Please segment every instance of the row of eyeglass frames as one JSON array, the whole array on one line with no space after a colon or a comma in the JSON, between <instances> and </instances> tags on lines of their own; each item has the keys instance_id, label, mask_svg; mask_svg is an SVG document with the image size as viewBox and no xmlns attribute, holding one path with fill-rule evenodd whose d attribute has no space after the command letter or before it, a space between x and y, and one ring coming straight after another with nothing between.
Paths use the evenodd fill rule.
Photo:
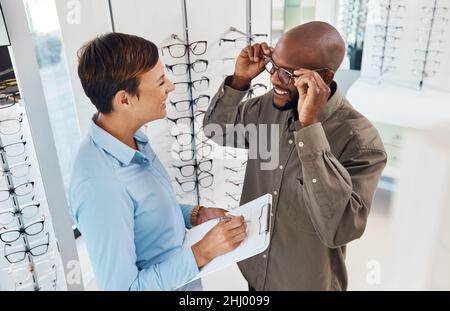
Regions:
<instances>
[{"instance_id":1,"label":"row of eyeglass frames","mask_svg":"<svg viewBox=\"0 0 450 311\"><path fill-rule=\"evenodd\" d=\"M430 0L412 3L408 3L403 0L387 0L379 4L381 9L385 11L384 18L379 24L375 25L376 33L374 39L376 43L372 57L373 65L379 72L380 82L384 74L388 73L396 69L395 63L401 57L398 52L400 48L399 43L402 34L405 30L405 26L400 22L406 17L405 14L409 5L420 5L420 27L417 33L417 43L414 52L413 67L410 73L418 78L419 83L418 87L422 88L425 79L437 75L440 62L439 57L444 51L439 47L446 42L444 38L448 31L449 20L448 15L450 7L446 6L440 4L439 0Z\"/></svg>"},{"instance_id":2,"label":"row of eyeglass frames","mask_svg":"<svg viewBox=\"0 0 450 311\"><path fill-rule=\"evenodd\" d=\"M35 195L35 182L30 180L33 167L27 153L27 141L24 137L23 130L23 124L27 121L23 112L17 105L20 99L20 95L16 79L8 79L0 82L0 170L1 174L0 191L0 241L2 245L3 256L0 260L0 290L29 291L45 291L56 290L56 284L57 280L54 254L49 252L50 236L46 228L46 221L41 206Z\"/></svg>"},{"instance_id":3,"label":"row of eyeglass frames","mask_svg":"<svg viewBox=\"0 0 450 311\"><path fill-rule=\"evenodd\" d=\"M170 98L170 106L174 109L169 109L168 112L172 111L166 119L171 127L171 136L176 140L176 146L170 152L175 161L171 168L176 171L176 175L172 181L177 185L183 194L193 193L199 205L200 199L200 188L205 189L212 188L214 182L213 167L213 160L209 158L213 152L213 146L203 134L201 127L206 110L210 103L211 97L201 93L208 90L210 85L210 79L203 75L208 71L209 61L200 57L207 52L208 45L207 41L198 41L187 43L174 34L171 38L179 42L162 47L162 53L168 53L173 60L172 64L166 64L166 71L176 78L187 77L187 81L174 83L175 89L173 93L178 99ZM184 198L182 194L177 191L179 197ZM184 58L185 62L179 61ZM195 57L199 58L191 61Z\"/></svg>"},{"instance_id":4,"label":"row of eyeglass frames","mask_svg":"<svg viewBox=\"0 0 450 311\"><path fill-rule=\"evenodd\" d=\"M366 30L368 7L369 0L339 0L338 17L338 29L346 43L349 55L351 55L352 51L363 48L364 39Z\"/></svg>"},{"instance_id":5,"label":"row of eyeglass frames","mask_svg":"<svg viewBox=\"0 0 450 311\"><path fill-rule=\"evenodd\" d=\"M162 54L168 53L174 60L185 58L188 62L179 62L175 61L171 64L166 64L166 70L175 77L188 76L188 82L175 82L175 95L184 95L188 97L181 100L170 100L170 104L179 115L175 117L169 116L166 120L173 126L171 134L177 143L178 147L169 151L182 164L175 164L171 166L177 173L173 181L185 193L191 193L196 192L197 199L213 205L217 204L212 197L204 194L204 190L214 193L213 154L213 146L203 134L202 125L204 116L211 101L211 96L200 92L206 92L211 84L209 78L203 75L207 71L210 64L208 60L201 58L207 51L208 41L198 41L186 43L176 35L172 35L172 39L180 41L163 47ZM268 34L253 34L255 35L232 38L221 38L218 46L233 45L238 53L251 42L268 37ZM267 85L260 83L255 83L250 89L245 99L249 99L264 94L268 89ZM239 179L226 178L225 182L235 186L242 186L243 181ZM245 170L245 161L242 167L225 167L225 171L235 172L239 173ZM232 196L233 201L239 201L240 193L238 192ZM226 57L222 61L236 61L236 57ZM232 26L229 31L241 33ZM202 76L193 79L193 74ZM232 151L228 155L236 158ZM199 57L191 62L193 56ZM184 195L178 194L182 200ZM194 90L198 95L194 97ZM201 194L198 185L202 189Z\"/></svg>"},{"instance_id":6,"label":"row of eyeglass frames","mask_svg":"<svg viewBox=\"0 0 450 311\"><path fill-rule=\"evenodd\" d=\"M233 209L239 206L244 180L244 175L246 170L247 158L247 154L241 150L234 149L227 146L224 150L224 159L229 160L224 162L224 178L225 192L224 194L228 204L225 207L229 210ZM233 33L233 38L227 37L220 38L219 43L219 47L234 47L234 54L238 54L247 46L252 44L266 42L270 45L268 34L260 33L255 33L250 36L235 27L229 27L229 33ZM244 101L264 95L268 90L268 85L258 82L252 84L247 94L244 98ZM221 60L222 62L229 61L233 63L233 69L236 61L236 57L227 57Z\"/></svg>"}]
</instances>

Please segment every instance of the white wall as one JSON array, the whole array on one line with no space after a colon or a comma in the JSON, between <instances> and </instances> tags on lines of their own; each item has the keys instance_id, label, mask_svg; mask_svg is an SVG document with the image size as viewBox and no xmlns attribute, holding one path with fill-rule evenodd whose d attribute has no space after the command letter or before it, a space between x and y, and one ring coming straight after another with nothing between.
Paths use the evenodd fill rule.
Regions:
<instances>
[{"instance_id":1,"label":"white wall","mask_svg":"<svg viewBox=\"0 0 450 311\"><path fill-rule=\"evenodd\" d=\"M90 101L85 95L78 77L77 70L78 63L77 52L82 46L86 42L92 39L96 36L112 30L109 13L108 0L55 0L58 13L65 52L73 88L77 111L80 124L80 130L83 137L86 133L90 118L95 113L95 108Z\"/></svg>"}]
</instances>

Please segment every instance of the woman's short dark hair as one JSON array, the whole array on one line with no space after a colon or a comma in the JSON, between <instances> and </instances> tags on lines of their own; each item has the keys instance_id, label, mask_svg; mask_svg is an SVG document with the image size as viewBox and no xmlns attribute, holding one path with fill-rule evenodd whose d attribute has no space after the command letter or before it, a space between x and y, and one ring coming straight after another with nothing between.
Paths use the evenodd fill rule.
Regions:
<instances>
[{"instance_id":1,"label":"woman's short dark hair","mask_svg":"<svg viewBox=\"0 0 450 311\"><path fill-rule=\"evenodd\" d=\"M158 49L155 44L141 37L119 33L109 33L100 36L85 44L78 52L79 63L78 68L78 74L85 92L100 113L107 114L112 112L112 101L117 92L123 90L132 95L139 96L138 88L141 75L151 70L157 63L159 59Z\"/></svg>"}]
</instances>

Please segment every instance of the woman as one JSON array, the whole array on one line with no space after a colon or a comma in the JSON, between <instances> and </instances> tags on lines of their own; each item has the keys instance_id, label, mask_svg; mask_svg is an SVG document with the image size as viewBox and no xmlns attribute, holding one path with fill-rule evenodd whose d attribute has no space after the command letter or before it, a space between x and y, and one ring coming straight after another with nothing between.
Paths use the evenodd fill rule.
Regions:
<instances>
[{"instance_id":1,"label":"woman","mask_svg":"<svg viewBox=\"0 0 450 311\"><path fill-rule=\"evenodd\" d=\"M242 217L235 217L230 222L218 224L199 242L190 248L182 247L186 229L213 218L226 215L223 209L197 207L178 204L169 177L151 147L147 138L139 129L150 121L166 118L166 102L169 94L175 88L165 75L163 65L159 59L157 47L151 42L139 37L117 33L111 33L99 37L88 43L80 50L78 73L85 92L98 111L92 120L89 133L81 145L74 166L70 189L70 204L74 220L86 243L99 288L105 290L172 290L192 279L204 265L213 259L236 248L246 238L246 226ZM192 284L182 289L199 289L198 284Z\"/></svg>"}]
</instances>

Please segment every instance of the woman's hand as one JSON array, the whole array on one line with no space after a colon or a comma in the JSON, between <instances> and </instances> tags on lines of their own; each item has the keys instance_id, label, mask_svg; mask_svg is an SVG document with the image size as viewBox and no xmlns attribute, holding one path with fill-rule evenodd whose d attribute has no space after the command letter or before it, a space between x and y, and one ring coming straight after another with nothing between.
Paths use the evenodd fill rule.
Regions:
<instances>
[{"instance_id":1,"label":"woman's hand","mask_svg":"<svg viewBox=\"0 0 450 311\"><path fill-rule=\"evenodd\" d=\"M237 248L247 236L246 230L247 226L243 216L233 217L228 221L223 221L218 224L207 233L202 240L192 246L192 250L198 266L200 268L204 266L216 257L223 255Z\"/></svg>"},{"instance_id":2,"label":"woman's hand","mask_svg":"<svg viewBox=\"0 0 450 311\"><path fill-rule=\"evenodd\" d=\"M229 211L219 208L201 208L199 212L197 217L197 221L195 225L199 225L209 220L222 217L226 215Z\"/></svg>"}]
</instances>

